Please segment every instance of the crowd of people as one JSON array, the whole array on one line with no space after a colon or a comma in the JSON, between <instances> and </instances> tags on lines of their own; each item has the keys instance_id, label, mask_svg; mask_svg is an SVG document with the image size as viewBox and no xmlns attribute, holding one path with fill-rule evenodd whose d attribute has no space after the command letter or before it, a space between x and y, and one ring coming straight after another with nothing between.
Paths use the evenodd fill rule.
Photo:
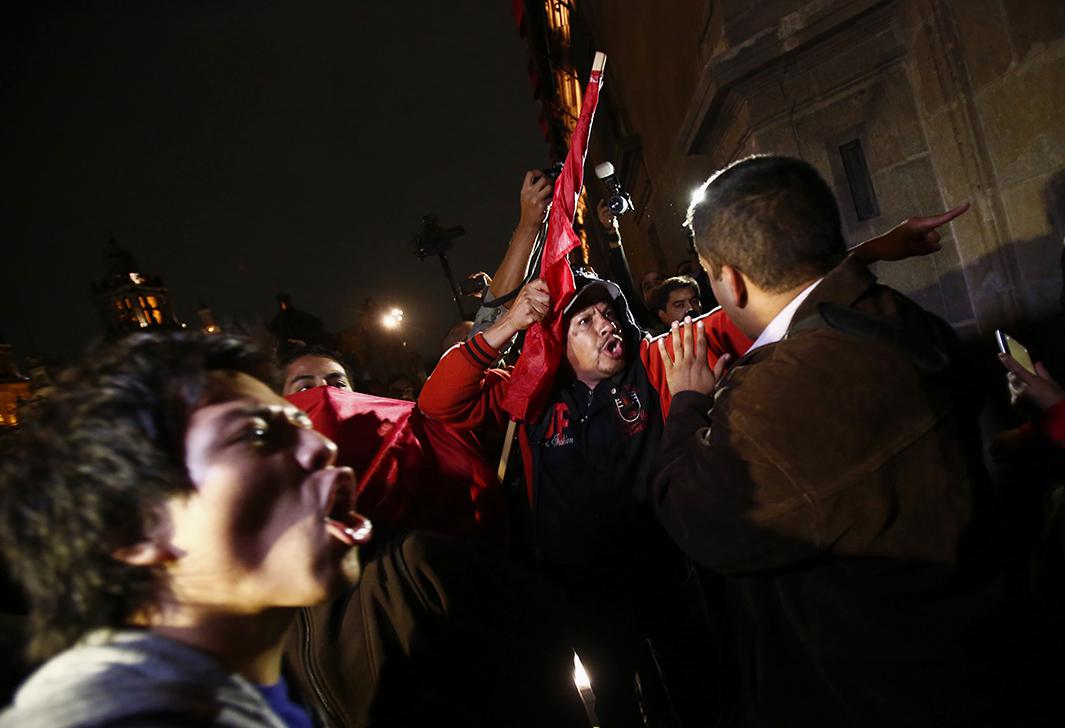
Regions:
<instances>
[{"instance_id":1,"label":"crowd of people","mask_svg":"<svg viewBox=\"0 0 1065 728\"><path fill-rule=\"evenodd\" d=\"M17 690L0 726L167 725L274 726L946 726L1051 725L1056 715L1054 657L1034 658L1030 631L1054 643L1053 601L1041 601L1013 542L1018 527L1039 532L1038 564L1048 582L1063 563L1065 488L1048 489L1047 507L1034 522L1005 523L1010 495L988 472L979 421L988 387L981 361L947 324L875 278L868 266L938 251L941 228L969 208L907 220L883 235L848 249L831 189L808 163L784 157L757 155L714 173L688 217L695 257L669 277L574 271L574 292L562 294L535 275L553 183L541 170L522 180L520 220L474 318L446 332L439 361L414 401L356 392L340 354L306 342L283 341L272 357L233 337L180 333L136 334L91 351L28 416L0 467L0 537L5 567L26 604L26 665L35 668ZM1033 444L1065 450L1065 391L1045 367L1001 354L1001 384L1031 419L996 438L996 458L1022 457ZM561 361L545 404L519 422L507 410L526 331L553 323L561 325ZM597 219L620 252L618 221L600 204Z\"/></svg>"}]
</instances>

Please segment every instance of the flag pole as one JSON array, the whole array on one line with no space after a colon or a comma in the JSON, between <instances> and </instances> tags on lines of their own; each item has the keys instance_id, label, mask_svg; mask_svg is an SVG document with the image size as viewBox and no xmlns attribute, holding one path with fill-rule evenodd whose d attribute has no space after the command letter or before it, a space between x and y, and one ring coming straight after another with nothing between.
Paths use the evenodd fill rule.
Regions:
<instances>
[{"instance_id":1,"label":"flag pole","mask_svg":"<svg viewBox=\"0 0 1065 728\"><path fill-rule=\"evenodd\" d=\"M594 57L591 72L601 72L605 69L607 57L605 53L597 51Z\"/></svg>"},{"instance_id":2,"label":"flag pole","mask_svg":"<svg viewBox=\"0 0 1065 728\"><path fill-rule=\"evenodd\" d=\"M583 183L584 166L592 124L604 78L606 54L598 51L594 56L592 69L581 104L581 110L570 136L569 147L562 171L555 183L548 220L548 230L540 265L540 278L546 283L551 294L551 310L543 321L535 323L527 330L522 352L512 372L511 380L501 407L515 420L526 423L539 415L564 356L564 335L561 331L563 309L575 292L573 274L566 256L580 244L580 239L572 227Z\"/></svg>"}]
</instances>

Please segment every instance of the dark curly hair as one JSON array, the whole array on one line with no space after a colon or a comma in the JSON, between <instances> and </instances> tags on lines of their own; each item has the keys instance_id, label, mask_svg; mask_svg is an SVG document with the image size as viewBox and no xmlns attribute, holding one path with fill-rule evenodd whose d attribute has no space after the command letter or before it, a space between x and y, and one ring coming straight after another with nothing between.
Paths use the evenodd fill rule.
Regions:
<instances>
[{"instance_id":1,"label":"dark curly hair","mask_svg":"<svg viewBox=\"0 0 1065 728\"><path fill-rule=\"evenodd\" d=\"M44 659L65 648L93 628L123 626L132 615L152 608L164 583L160 569L125 564L111 556L115 549L142 541L160 507L169 497L192 489L184 462L184 438L189 416L201 400L208 371L224 369L260 375L267 360L243 339L178 332L133 335L89 353L83 363L64 372L53 394L37 404L14 438L12 456L0 464L0 546L9 569L29 601L31 636L28 649L31 659Z\"/></svg>"}]
</instances>

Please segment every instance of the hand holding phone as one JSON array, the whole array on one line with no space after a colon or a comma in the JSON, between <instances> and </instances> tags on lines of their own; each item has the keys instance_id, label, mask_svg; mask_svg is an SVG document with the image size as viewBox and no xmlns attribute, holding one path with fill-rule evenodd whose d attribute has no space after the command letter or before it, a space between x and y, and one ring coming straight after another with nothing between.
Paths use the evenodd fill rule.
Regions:
<instances>
[{"instance_id":1,"label":"hand holding phone","mask_svg":"<svg viewBox=\"0 0 1065 728\"><path fill-rule=\"evenodd\" d=\"M1000 361L1009 372L1009 377L1012 401L1024 400L1041 410L1046 410L1065 400L1065 390L1050 375L1042 364L1033 362L1028 349L1002 331L996 331L996 338L1001 352Z\"/></svg>"},{"instance_id":2,"label":"hand holding phone","mask_svg":"<svg viewBox=\"0 0 1065 728\"><path fill-rule=\"evenodd\" d=\"M1027 348L1015 339L1001 330L996 330L995 334L1000 352L1010 356L1029 372L1033 374L1037 374L1031 355Z\"/></svg>"}]
</instances>

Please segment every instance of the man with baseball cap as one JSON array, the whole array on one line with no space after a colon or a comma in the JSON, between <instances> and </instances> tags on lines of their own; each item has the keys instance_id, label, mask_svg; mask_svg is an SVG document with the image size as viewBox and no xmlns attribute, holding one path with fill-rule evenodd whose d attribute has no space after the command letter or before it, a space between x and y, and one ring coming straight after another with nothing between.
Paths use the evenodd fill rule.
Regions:
<instances>
[{"instance_id":1,"label":"man with baseball cap","mask_svg":"<svg viewBox=\"0 0 1065 728\"><path fill-rule=\"evenodd\" d=\"M709 701L693 693L678 683L705 671L685 656L707 653L683 592L685 561L653 520L644 489L663 426L663 406L668 406L668 393L657 349L648 345L616 283L578 274L575 293L564 309L565 358L551 398L538 419L518 425L518 441L525 473L525 493L516 523L524 556L565 590L569 600L574 644L589 673L602 725L643 725L633 677L639 672L645 697L655 688L654 670L640 669L650 659L644 646L650 640L658 668L669 686L674 709L691 725L705 724ZM506 428L508 418L501 405L510 384L510 371L490 368L507 341L546 315L551 300L545 283L537 279L526 286L506 315L485 331L447 352L424 388L418 405L428 415L468 428ZM743 351L750 342L724 317L717 317L709 334L714 352Z\"/></svg>"}]
</instances>

